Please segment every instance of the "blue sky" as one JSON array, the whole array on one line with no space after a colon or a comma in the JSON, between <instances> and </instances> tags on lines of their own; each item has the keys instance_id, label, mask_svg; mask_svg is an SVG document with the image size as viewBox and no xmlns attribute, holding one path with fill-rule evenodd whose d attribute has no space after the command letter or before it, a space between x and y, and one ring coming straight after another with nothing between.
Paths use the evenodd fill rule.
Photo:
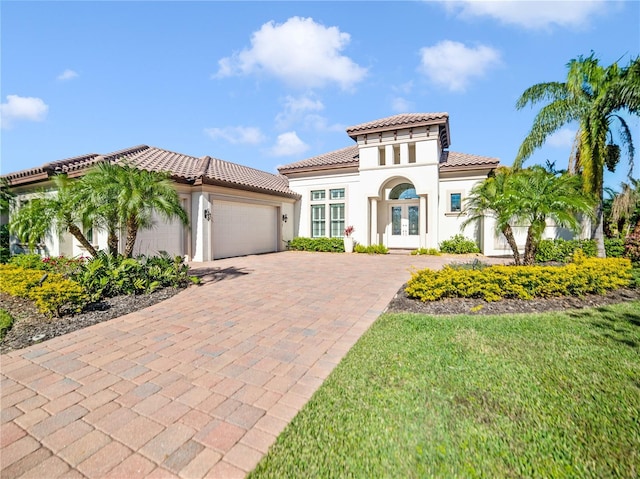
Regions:
<instances>
[{"instance_id":1,"label":"blue sky","mask_svg":"<svg viewBox=\"0 0 640 479\"><path fill-rule=\"evenodd\" d=\"M534 83L564 80L568 60L594 52L604 66L617 61L624 65L640 53L640 3L636 1L506 1L322 2L110 1L40 2L1 1L1 170L3 174L86 153L106 153L141 144L145 144L196 156L208 155L271 172L281 165L354 144L345 132L346 127L403 112L449 112L452 151L497 157L510 166L538 108L517 111L514 106L521 93ZM529 162L556 161L557 167L566 167L575 125L558 132ZM624 166L616 175L607 175L607 183L616 188L626 175ZM637 118L630 119L636 145L640 149L640 130Z\"/></svg>"}]
</instances>

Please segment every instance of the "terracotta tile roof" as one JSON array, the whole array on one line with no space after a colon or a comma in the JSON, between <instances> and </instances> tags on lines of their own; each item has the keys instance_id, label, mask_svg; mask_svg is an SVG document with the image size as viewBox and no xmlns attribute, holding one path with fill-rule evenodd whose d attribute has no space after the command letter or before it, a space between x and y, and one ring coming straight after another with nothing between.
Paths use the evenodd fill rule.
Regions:
<instances>
[{"instance_id":1,"label":"terracotta tile roof","mask_svg":"<svg viewBox=\"0 0 640 479\"><path fill-rule=\"evenodd\" d=\"M355 145L304 160L279 167L278 169L281 174L298 173L345 167L359 167L359 161L358 146ZM440 170L451 171L455 169L466 169L478 166L485 166L490 167L498 165L499 161L497 158L486 157L462 153L443 151L440 160Z\"/></svg>"},{"instance_id":2,"label":"terracotta tile roof","mask_svg":"<svg viewBox=\"0 0 640 479\"><path fill-rule=\"evenodd\" d=\"M449 116L447 112L439 112L437 113L410 113L400 114L348 127L346 131L349 136L355 140L358 135L380 132L404 128L432 125L441 125L440 132L440 138L444 149L450 146L449 128L448 124Z\"/></svg>"},{"instance_id":3,"label":"terracotta tile roof","mask_svg":"<svg viewBox=\"0 0 640 479\"><path fill-rule=\"evenodd\" d=\"M138 168L153 171L168 171L176 181L194 184L213 184L278 195L293 198L299 198L298 194L289 189L287 179L283 176L265 172L233 163L207 157L199 158L154 147L140 145L103 155L91 154L70 158L49 163L37 168L4 175L12 185L32 183L43 180L54 174L66 173L76 177L89 167L101 161L117 163L125 162Z\"/></svg>"},{"instance_id":4,"label":"terracotta tile roof","mask_svg":"<svg viewBox=\"0 0 640 479\"><path fill-rule=\"evenodd\" d=\"M278 170L281 174L285 174L289 172L299 172L331 168L338 168L359 167L359 152L357 144L345 148L300 161L279 167Z\"/></svg>"},{"instance_id":5,"label":"terracotta tile roof","mask_svg":"<svg viewBox=\"0 0 640 479\"><path fill-rule=\"evenodd\" d=\"M446 151L442 151L440 161L440 169L443 170L450 171L456 169L466 169L480 166L493 167L497 167L499 163L499 159L497 158L481 156L463 153Z\"/></svg>"},{"instance_id":6,"label":"terracotta tile roof","mask_svg":"<svg viewBox=\"0 0 640 479\"><path fill-rule=\"evenodd\" d=\"M289 197L298 198L301 196L289 189L288 180L285 176L273 174L241 165L214 158L211 158L205 170L204 177L209 180L218 184L229 184L241 188L252 190L260 189L281 194Z\"/></svg>"}]
</instances>

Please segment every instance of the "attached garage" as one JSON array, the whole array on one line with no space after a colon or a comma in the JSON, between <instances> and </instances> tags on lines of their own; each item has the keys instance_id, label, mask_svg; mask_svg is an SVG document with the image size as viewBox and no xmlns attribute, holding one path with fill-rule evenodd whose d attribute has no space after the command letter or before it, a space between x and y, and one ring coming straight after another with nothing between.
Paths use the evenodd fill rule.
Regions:
<instances>
[{"instance_id":1,"label":"attached garage","mask_svg":"<svg viewBox=\"0 0 640 479\"><path fill-rule=\"evenodd\" d=\"M212 200L213 258L218 259L237 256L274 252L278 250L278 208L267 205L226 201Z\"/></svg>"}]
</instances>

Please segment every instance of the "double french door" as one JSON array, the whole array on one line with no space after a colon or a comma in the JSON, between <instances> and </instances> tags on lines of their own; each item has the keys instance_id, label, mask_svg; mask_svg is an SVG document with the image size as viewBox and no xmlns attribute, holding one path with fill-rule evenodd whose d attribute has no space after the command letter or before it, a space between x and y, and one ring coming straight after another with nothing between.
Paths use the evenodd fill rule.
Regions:
<instances>
[{"instance_id":1,"label":"double french door","mask_svg":"<svg viewBox=\"0 0 640 479\"><path fill-rule=\"evenodd\" d=\"M390 248L419 248L419 203L403 203L393 204L389 206L389 221L387 233L387 246Z\"/></svg>"}]
</instances>

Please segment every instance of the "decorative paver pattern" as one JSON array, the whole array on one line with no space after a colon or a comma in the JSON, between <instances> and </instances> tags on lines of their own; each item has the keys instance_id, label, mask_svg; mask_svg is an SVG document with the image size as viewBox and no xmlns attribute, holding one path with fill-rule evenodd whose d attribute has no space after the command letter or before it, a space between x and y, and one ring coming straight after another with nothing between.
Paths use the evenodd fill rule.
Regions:
<instances>
[{"instance_id":1,"label":"decorative paver pattern","mask_svg":"<svg viewBox=\"0 0 640 479\"><path fill-rule=\"evenodd\" d=\"M0 432L0 474L1 478L56 477L196 478L209 477L242 477L251 471L276 438L353 345L382 312L414 268L438 267L448 260L442 257L395 255L378 256L293 252L219 260L196 266L206 273L203 285L191 288L158 305L1 356L0 365L2 422Z\"/></svg>"}]
</instances>

